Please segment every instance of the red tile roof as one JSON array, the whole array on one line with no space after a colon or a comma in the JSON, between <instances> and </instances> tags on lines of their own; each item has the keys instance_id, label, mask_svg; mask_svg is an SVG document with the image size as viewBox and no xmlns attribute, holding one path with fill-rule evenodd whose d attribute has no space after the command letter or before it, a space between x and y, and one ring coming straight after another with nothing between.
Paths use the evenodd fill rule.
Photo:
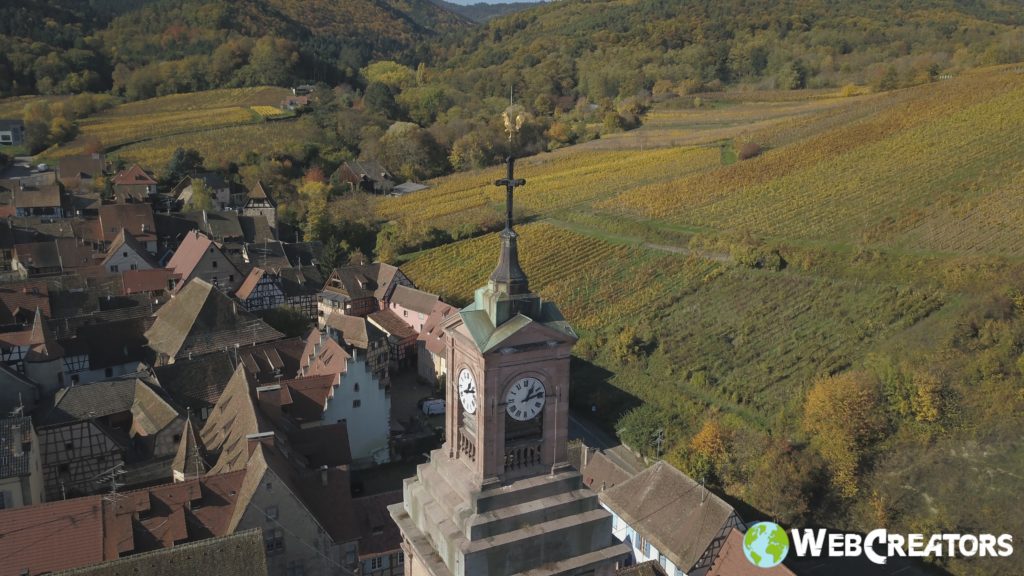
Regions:
<instances>
[{"instance_id":1,"label":"red tile roof","mask_svg":"<svg viewBox=\"0 0 1024 576\"><path fill-rule=\"evenodd\" d=\"M743 543L744 533L732 528L712 564L706 576L728 576L751 573L751 565L743 550ZM756 569L757 576L793 576L794 572L782 564L781 564L769 569Z\"/></svg>"},{"instance_id":2,"label":"red tile roof","mask_svg":"<svg viewBox=\"0 0 1024 576\"><path fill-rule=\"evenodd\" d=\"M167 290L170 280L180 278L180 276L168 269L158 268L150 270L140 270L126 271L121 274L122 278L123 294L127 295L144 292L154 292L163 290Z\"/></svg>"},{"instance_id":3,"label":"red tile roof","mask_svg":"<svg viewBox=\"0 0 1024 576\"><path fill-rule=\"evenodd\" d=\"M441 326L441 321L455 310L452 306L441 301L437 301L434 305L432 311L423 324L423 328L417 339L423 341L427 350L436 355L444 354L446 348L444 340L444 332Z\"/></svg>"},{"instance_id":4,"label":"red tile roof","mask_svg":"<svg viewBox=\"0 0 1024 576\"><path fill-rule=\"evenodd\" d=\"M374 495L353 499L352 503L354 512L361 537L359 545L359 555L361 559L383 554L398 552L402 541L400 530L391 517L387 509L388 506L402 502L403 494L401 490L397 490Z\"/></svg>"},{"instance_id":5,"label":"red tile roof","mask_svg":"<svg viewBox=\"0 0 1024 576\"><path fill-rule=\"evenodd\" d=\"M315 327L306 338L306 347L303 353L301 374L305 376L322 375L337 375L347 371L347 361L351 356L335 341L319 332Z\"/></svg>"},{"instance_id":6,"label":"red tile roof","mask_svg":"<svg viewBox=\"0 0 1024 576\"><path fill-rule=\"evenodd\" d=\"M196 231L187 234L167 264L167 268L171 269L180 276L183 281L178 285L184 285L186 280L190 277L198 264L211 247L212 239Z\"/></svg>"},{"instance_id":7,"label":"red tile roof","mask_svg":"<svg viewBox=\"0 0 1024 576\"><path fill-rule=\"evenodd\" d=\"M105 555L104 544L103 499L99 495L0 511L0 576L20 576L25 569L34 574L84 566L116 558L117 554Z\"/></svg>"},{"instance_id":8,"label":"red tile roof","mask_svg":"<svg viewBox=\"0 0 1024 576\"><path fill-rule=\"evenodd\" d=\"M115 185L154 185L158 183L144 170L138 164L133 164L130 168L118 172L110 181Z\"/></svg>"}]
</instances>

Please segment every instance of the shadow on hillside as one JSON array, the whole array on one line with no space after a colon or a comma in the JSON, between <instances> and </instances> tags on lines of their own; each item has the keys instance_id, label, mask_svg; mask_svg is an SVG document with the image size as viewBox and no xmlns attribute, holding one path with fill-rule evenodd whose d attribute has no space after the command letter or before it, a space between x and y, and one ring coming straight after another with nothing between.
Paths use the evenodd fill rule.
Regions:
<instances>
[{"instance_id":1,"label":"shadow on hillside","mask_svg":"<svg viewBox=\"0 0 1024 576\"><path fill-rule=\"evenodd\" d=\"M573 355L571 365L571 386L570 407L575 414L600 427L602 431L614 437L616 423L625 413L643 403L635 396L614 386L611 382L614 373L604 368Z\"/></svg>"}]
</instances>

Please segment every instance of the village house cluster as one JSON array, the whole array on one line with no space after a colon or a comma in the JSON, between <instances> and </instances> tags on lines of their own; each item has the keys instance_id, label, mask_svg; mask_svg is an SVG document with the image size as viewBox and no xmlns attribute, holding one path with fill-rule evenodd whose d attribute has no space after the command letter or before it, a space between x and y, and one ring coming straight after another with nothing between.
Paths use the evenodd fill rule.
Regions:
<instances>
[{"instance_id":1,"label":"village house cluster","mask_svg":"<svg viewBox=\"0 0 1024 576\"><path fill-rule=\"evenodd\" d=\"M743 523L733 508L666 463L632 469L578 443L566 451L568 402L536 415L537 425L510 423L518 447L511 451L490 421L472 422L461 407L466 360L451 346L462 322L477 347L510 358L520 349L536 356L534 367L567 378L567 355L575 336L555 308L527 292L521 270L477 295L478 302L461 310L418 288L398 267L359 258L322 275L320 243L301 241L279 221L273 194L259 181L242 185L216 173L195 173L166 191L138 164L114 171L101 154L63 158L57 167L8 166L0 180L0 550L0 575L158 573L156 566L176 566L175 574L202 573L214 564L227 574L392 576L424 573L407 561L438 575L456 573L426 557L411 518L399 509L436 516L456 503L478 455L505 451L504 470L513 481L500 512L529 526L536 490L552 492L537 502L564 519L565 538L590 529L600 561L624 574L718 575L741 569ZM436 448L445 434L447 443L471 468L447 469L439 450L405 485L384 489L388 465L416 459ZM374 168L350 162L339 177L368 192L381 192ZM288 336L267 322L266 314L283 309L309 322L308 333ZM182 211L200 179L212 195L214 210ZM529 478L571 463L572 469L539 484ZM101 198L93 189L96 178L108 179L112 193ZM459 365L459 392L447 384L452 361ZM545 425L554 432L532 443ZM503 251L499 270L514 260ZM491 453L484 441L504 445ZM782 566L765 574L789 574Z\"/></svg>"}]
</instances>

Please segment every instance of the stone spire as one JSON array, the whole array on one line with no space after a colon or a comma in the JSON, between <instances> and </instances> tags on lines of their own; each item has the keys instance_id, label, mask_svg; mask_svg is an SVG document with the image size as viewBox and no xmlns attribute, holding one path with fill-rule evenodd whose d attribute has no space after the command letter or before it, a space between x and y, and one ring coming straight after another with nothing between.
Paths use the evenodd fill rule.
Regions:
<instances>
[{"instance_id":1,"label":"stone spire","mask_svg":"<svg viewBox=\"0 0 1024 576\"><path fill-rule=\"evenodd\" d=\"M26 360L33 361L46 361L62 357L64 354L64 350L57 342L52 332L44 321L41 309L37 307L34 318L29 340L29 351L26 356Z\"/></svg>"}]
</instances>

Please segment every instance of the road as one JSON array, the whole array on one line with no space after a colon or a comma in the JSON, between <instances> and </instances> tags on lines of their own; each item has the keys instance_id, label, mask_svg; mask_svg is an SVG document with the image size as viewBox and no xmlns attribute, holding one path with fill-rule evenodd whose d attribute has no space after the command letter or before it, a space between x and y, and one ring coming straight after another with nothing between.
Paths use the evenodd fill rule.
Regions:
<instances>
[{"instance_id":1,"label":"road","mask_svg":"<svg viewBox=\"0 0 1024 576\"><path fill-rule=\"evenodd\" d=\"M633 475L646 468L646 464L615 438L600 430L598 426L570 412L569 417L569 439L579 439L589 447L600 449L609 459L624 470Z\"/></svg>"}]
</instances>

